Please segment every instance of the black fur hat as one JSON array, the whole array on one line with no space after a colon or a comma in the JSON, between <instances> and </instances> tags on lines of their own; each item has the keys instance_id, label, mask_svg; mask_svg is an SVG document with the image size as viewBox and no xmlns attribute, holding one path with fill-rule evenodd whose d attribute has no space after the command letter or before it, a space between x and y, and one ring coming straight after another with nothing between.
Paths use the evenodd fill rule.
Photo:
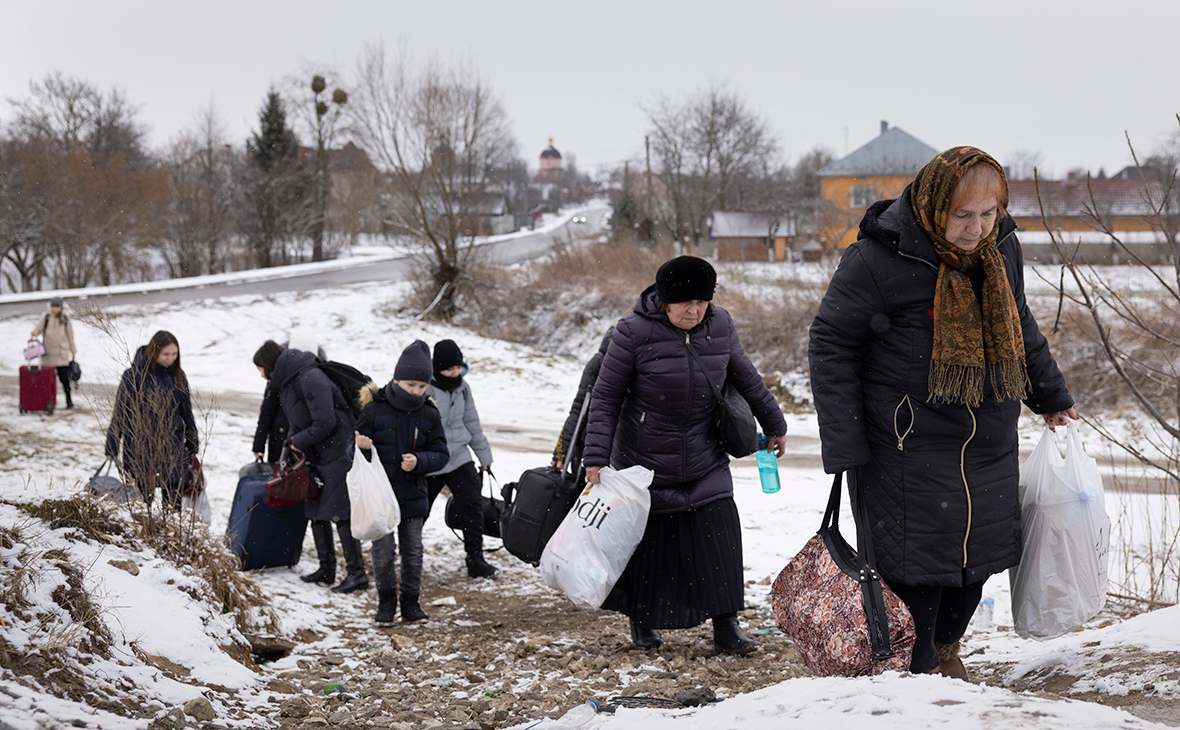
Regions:
<instances>
[{"instance_id":1,"label":"black fur hat","mask_svg":"<svg viewBox=\"0 0 1180 730\"><path fill-rule=\"evenodd\" d=\"M398 361L393 376L394 380L411 380L429 383L432 375L432 367L430 349L426 343L420 340L415 340L412 344L405 348Z\"/></svg>"},{"instance_id":2,"label":"black fur hat","mask_svg":"<svg viewBox=\"0 0 1180 730\"><path fill-rule=\"evenodd\" d=\"M660 301L665 304L670 304L695 300L712 301L716 286L716 272L709 262L699 257L685 255L670 260L661 265L656 276L656 290Z\"/></svg>"}]
</instances>

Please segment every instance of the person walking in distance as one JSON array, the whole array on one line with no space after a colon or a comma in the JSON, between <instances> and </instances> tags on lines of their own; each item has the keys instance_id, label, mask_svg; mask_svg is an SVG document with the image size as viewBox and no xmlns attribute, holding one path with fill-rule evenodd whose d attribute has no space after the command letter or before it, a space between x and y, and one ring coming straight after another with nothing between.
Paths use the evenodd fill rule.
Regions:
<instances>
[{"instance_id":1,"label":"person walking in distance","mask_svg":"<svg viewBox=\"0 0 1180 730\"><path fill-rule=\"evenodd\" d=\"M38 322L31 332L31 338L36 338L43 335L43 343L47 352L41 359L42 367L53 367L62 386L66 409L74 408L72 398L70 370L77 351L75 344L72 323L65 311L65 303L61 297L53 297L47 307L47 312Z\"/></svg>"}]
</instances>

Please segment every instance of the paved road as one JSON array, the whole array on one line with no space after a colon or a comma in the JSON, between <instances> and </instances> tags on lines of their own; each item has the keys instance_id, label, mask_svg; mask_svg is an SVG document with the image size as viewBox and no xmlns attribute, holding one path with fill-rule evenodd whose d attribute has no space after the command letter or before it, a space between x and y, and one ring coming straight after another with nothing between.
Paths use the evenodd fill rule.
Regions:
<instances>
[{"instance_id":1,"label":"paved road","mask_svg":"<svg viewBox=\"0 0 1180 730\"><path fill-rule=\"evenodd\" d=\"M148 303L170 302L247 294L259 294L327 288L372 281L402 281L412 272L412 261L407 255L399 258L342 268L283 277L124 293L109 295L96 293L89 298L108 306ZM599 232L609 208L604 206L583 209L586 224L569 222L553 230L486 244L483 248L492 264L508 265L536 258L551 249L555 241ZM0 316L38 314L44 311L45 303L43 299L0 304Z\"/></svg>"}]
</instances>

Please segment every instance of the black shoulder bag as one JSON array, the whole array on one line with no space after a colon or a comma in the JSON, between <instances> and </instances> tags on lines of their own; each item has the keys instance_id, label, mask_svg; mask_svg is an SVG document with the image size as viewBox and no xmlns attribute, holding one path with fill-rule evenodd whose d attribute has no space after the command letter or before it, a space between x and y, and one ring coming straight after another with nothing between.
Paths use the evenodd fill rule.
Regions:
<instances>
[{"instance_id":1,"label":"black shoulder bag","mask_svg":"<svg viewBox=\"0 0 1180 730\"><path fill-rule=\"evenodd\" d=\"M687 348L704 373L717 398L717 403L712 430L713 434L726 453L736 458L745 457L758 451L757 427L751 408L745 398L727 380L723 388L719 388L712 378L707 368L691 344L687 333L685 339Z\"/></svg>"}]
</instances>

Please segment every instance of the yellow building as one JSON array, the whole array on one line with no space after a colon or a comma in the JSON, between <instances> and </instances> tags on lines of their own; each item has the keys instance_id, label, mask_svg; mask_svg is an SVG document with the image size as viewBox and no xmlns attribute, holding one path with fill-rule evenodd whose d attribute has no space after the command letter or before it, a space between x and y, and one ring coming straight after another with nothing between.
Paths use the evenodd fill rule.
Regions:
<instances>
[{"instance_id":1,"label":"yellow building","mask_svg":"<svg viewBox=\"0 0 1180 730\"><path fill-rule=\"evenodd\" d=\"M824 246L842 249L856 240L860 221L867 207L878 200L896 198L913 179L919 169L937 154L938 150L932 148L896 127L890 128L886 121L882 121L880 135L847 156L817 171L821 181L822 216L821 225Z\"/></svg>"}]
</instances>

